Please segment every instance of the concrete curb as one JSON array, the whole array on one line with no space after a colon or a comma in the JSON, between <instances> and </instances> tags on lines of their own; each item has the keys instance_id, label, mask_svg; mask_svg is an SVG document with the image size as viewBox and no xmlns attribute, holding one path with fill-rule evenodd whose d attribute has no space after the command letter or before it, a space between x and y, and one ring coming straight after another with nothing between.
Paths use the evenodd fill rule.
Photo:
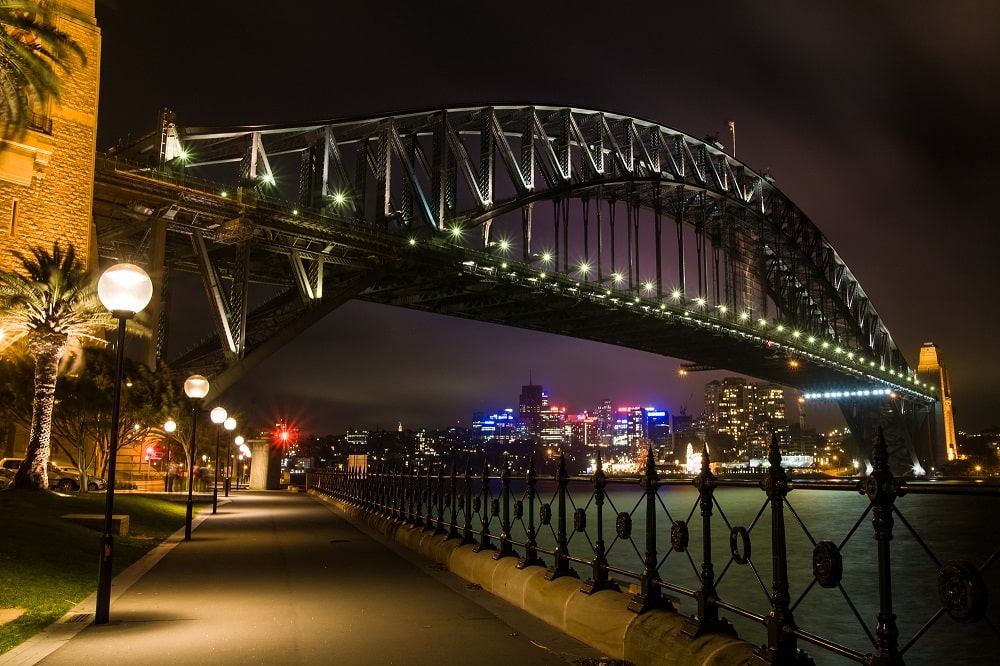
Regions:
<instances>
[{"instance_id":1,"label":"concrete curb","mask_svg":"<svg viewBox=\"0 0 1000 666\"><path fill-rule=\"evenodd\" d=\"M545 581L546 569L536 566L517 569L517 559L512 556L494 560L495 551L484 550L476 553L474 545L461 546L459 541L368 512L356 506L310 490L314 496L333 505L353 520L367 525L385 536L433 561L446 566L453 573L535 616L565 633L616 659L623 659L637 666L737 666L751 663L755 646L734 636L710 633L694 638L684 635L683 630L689 619L669 610L651 610L640 615L627 610L629 597L621 592L604 590L589 595L580 592L581 581L570 576Z\"/></svg>"}]
</instances>

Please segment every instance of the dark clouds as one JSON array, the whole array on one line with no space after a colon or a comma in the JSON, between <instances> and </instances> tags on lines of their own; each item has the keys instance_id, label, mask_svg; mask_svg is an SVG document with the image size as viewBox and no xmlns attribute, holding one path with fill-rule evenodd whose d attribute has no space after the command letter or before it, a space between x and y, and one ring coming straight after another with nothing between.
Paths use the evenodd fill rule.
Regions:
<instances>
[{"instance_id":1,"label":"dark clouds","mask_svg":"<svg viewBox=\"0 0 1000 666\"><path fill-rule=\"evenodd\" d=\"M993 125L1000 109L1000 51L996 45L1000 6L990 1L879 3L856 2L532 3L531 9L487 3L414 3L248 2L176 0L169 3L123 3L98 10L104 45L98 146L103 149L125 134L150 130L162 105L176 110L183 125L238 125L311 120L461 102L539 102L601 108L654 120L696 136L717 133L728 147L727 119L737 122L737 156L757 169L771 168L779 186L819 226L857 276L912 365L922 341L937 341L951 370L959 425L975 430L999 421L992 371L1000 364L993 333L998 324L994 255L999 244L993 196L1000 133ZM231 395L263 411L296 410L322 430L379 424L436 425L469 419L472 411L513 405L529 371L560 401L583 410L602 397L700 409L703 377L677 378L675 361L544 335L350 303L263 364Z\"/></svg>"}]
</instances>

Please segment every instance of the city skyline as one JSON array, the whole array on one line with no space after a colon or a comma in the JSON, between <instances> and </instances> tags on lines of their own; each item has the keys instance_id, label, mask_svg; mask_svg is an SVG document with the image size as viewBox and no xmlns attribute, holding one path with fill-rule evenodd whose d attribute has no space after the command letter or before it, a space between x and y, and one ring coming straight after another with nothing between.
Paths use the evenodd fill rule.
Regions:
<instances>
[{"instance_id":1,"label":"city skyline","mask_svg":"<svg viewBox=\"0 0 1000 666\"><path fill-rule=\"evenodd\" d=\"M762 7L707 2L695 7L632 6L629 36L590 32L585 9L543 4L515 31L485 7L345 6L305 3L310 21L250 3L181 1L168 13L134 3L97 6L104 43L98 149L106 149L122 136L151 130L160 107L171 106L182 125L239 125L301 121L464 102L553 101L626 113L663 123L694 136L717 135L728 153L776 176L776 185L812 218L858 277L912 368L925 341L938 343L951 374L958 428L977 431L999 422L991 373L1000 357L989 333L999 316L974 286L989 283L996 232L985 222L997 137L988 128L1000 102L989 82L1000 67L1000 59L985 26L996 24L998 9L985 2L962 2L959 9L911 6L903 16L881 7L807 7L788 1ZM680 361L568 338L350 302L272 356L221 399L260 420L297 419L316 431L346 429L352 423L405 422L417 425L468 419L478 403L499 401L506 386L523 384L529 374L578 405L612 394L629 403L699 404L704 375L679 377ZM276 35L296 35L294 57L253 49L246 40L263 24ZM177 316L207 322L195 302ZM371 46L361 25L379 25L376 49ZM713 48L705 47L705 30L711 32ZM734 120L738 146L727 130ZM492 57L468 57L487 48Z\"/></svg>"}]
</instances>

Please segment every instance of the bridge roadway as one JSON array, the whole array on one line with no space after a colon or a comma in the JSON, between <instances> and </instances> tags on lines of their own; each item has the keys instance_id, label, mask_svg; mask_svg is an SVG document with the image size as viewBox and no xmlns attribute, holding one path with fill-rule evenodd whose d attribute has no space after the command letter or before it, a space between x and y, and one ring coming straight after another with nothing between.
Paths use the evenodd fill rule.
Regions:
<instances>
[{"instance_id":1,"label":"bridge roadway","mask_svg":"<svg viewBox=\"0 0 1000 666\"><path fill-rule=\"evenodd\" d=\"M183 530L113 580L110 624L93 626L94 595L44 632L0 658L0 665L156 664L429 664L458 663L497 664L611 664L593 649L483 591L468 588L464 580L354 524L326 504L304 494L273 492L238 492L214 514L204 511L197 519L191 542L183 542Z\"/></svg>"}]
</instances>

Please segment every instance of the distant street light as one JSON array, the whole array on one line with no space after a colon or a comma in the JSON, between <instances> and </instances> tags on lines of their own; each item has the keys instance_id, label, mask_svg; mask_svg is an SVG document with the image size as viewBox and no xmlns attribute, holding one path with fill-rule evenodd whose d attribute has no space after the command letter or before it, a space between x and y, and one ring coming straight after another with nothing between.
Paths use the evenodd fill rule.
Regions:
<instances>
[{"instance_id":1,"label":"distant street light","mask_svg":"<svg viewBox=\"0 0 1000 666\"><path fill-rule=\"evenodd\" d=\"M229 453L230 447L227 443L227 456L224 463L224 468L226 471L226 478L224 482L225 490L225 496L228 497L229 484L230 482L228 470L229 470L229 460L230 458ZM236 418L230 417L224 421L223 425L226 430L231 433L237 426ZM218 468L218 452L217 457L216 465Z\"/></svg>"},{"instance_id":2,"label":"distant street light","mask_svg":"<svg viewBox=\"0 0 1000 666\"><path fill-rule=\"evenodd\" d=\"M217 510L218 488L218 469L220 442L222 425L227 419L228 415L226 410L222 406L217 406L210 411L210 420L218 426L217 432L214 469L213 500L212 513L216 514Z\"/></svg>"},{"instance_id":3,"label":"distant street light","mask_svg":"<svg viewBox=\"0 0 1000 666\"><path fill-rule=\"evenodd\" d=\"M177 424L171 417L164 423L163 428L166 434L166 470L164 478L164 490L167 492L173 491L174 471L171 466L171 439L174 433L177 429Z\"/></svg>"},{"instance_id":4,"label":"distant street light","mask_svg":"<svg viewBox=\"0 0 1000 666\"><path fill-rule=\"evenodd\" d=\"M98 282L98 296L101 302L118 320L116 369L112 409L104 532L102 536L96 606L95 624L106 624L109 620L114 542L112 531L117 450L119 441L121 391L123 380L123 373L126 321L144 309L151 299L153 291L152 279L139 267L128 263L113 265L103 273Z\"/></svg>"},{"instance_id":5,"label":"distant street light","mask_svg":"<svg viewBox=\"0 0 1000 666\"><path fill-rule=\"evenodd\" d=\"M193 415L188 475L189 479L188 488L188 496L186 506L185 541L191 539L193 508L193 496L196 438L197 424L200 412L201 400L208 394L210 386L208 381L203 375L191 375L184 383L184 393L193 403Z\"/></svg>"},{"instance_id":6,"label":"distant street light","mask_svg":"<svg viewBox=\"0 0 1000 666\"><path fill-rule=\"evenodd\" d=\"M241 435L237 435L234 439L234 444L238 453L236 454L241 462L243 457L241 452L245 445L244 446L245 438ZM240 469L237 466L237 459L234 455L232 462L232 476L235 482L235 489L239 488Z\"/></svg>"}]
</instances>

